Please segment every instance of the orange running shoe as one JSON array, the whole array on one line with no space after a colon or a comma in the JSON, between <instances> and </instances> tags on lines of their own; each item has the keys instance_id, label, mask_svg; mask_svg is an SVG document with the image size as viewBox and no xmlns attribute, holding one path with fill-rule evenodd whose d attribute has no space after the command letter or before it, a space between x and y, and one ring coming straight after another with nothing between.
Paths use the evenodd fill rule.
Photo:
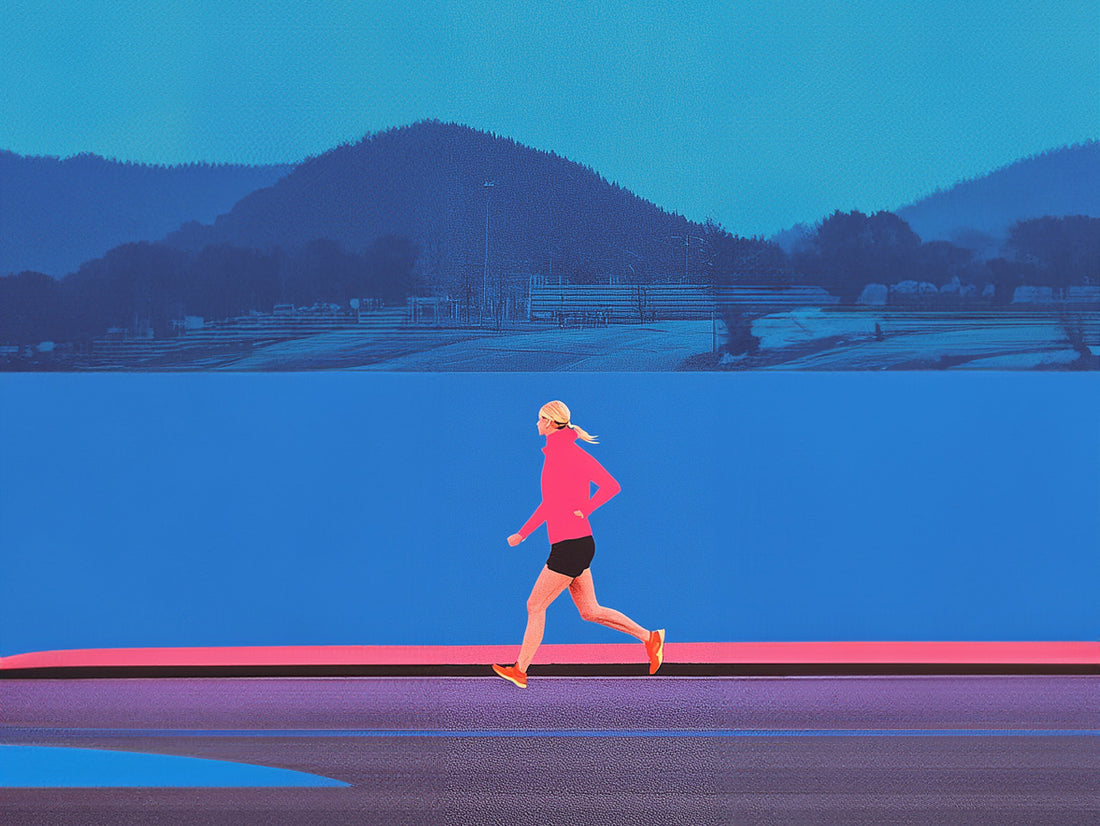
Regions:
<instances>
[{"instance_id":1,"label":"orange running shoe","mask_svg":"<svg viewBox=\"0 0 1100 826\"><path fill-rule=\"evenodd\" d=\"M495 664L491 667L497 675L511 682L520 688L527 688L527 676L526 672L521 671L514 664L505 666Z\"/></svg>"},{"instance_id":2,"label":"orange running shoe","mask_svg":"<svg viewBox=\"0 0 1100 826\"><path fill-rule=\"evenodd\" d=\"M660 667L663 661L663 652L665 637L665 629L652 631L649 639L645 644L650 663L649 668L649 674L654 675Z\"/></svg>"}]
</instances>

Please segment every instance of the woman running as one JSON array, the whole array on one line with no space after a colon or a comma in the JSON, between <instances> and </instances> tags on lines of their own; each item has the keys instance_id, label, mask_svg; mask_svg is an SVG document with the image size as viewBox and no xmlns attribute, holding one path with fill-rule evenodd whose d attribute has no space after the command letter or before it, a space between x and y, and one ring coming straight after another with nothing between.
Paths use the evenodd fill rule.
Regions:
<instances>
[{"instance_id":1,"label":"woman running","mask_svg":"<svg viewBox=\"0 0 1100 826\"><path fill-rule=\"evenodd\" d=\"M540 409L537 426L538 433L546 437L545 456L541 477L542 501L534 513L518 532L508 537L508 545L515 547L545 522L551 546L550 555L533 588L527 603L528 620L518 660L513 666L492 665L495 673L521 688L526 688L528 667L543 637L546 609L567 587L583 619L601 624L632 635L645 644L650 663L649 674L655 674L663 661L664 629L648 631L620 612L599 605L595 597L593 579L589 567L594 555L595 547L588 516L620 491L620 485L594 458L576 443L577 438L590 443L597 443L595 438L571 422L569 408L562 401L550 401ZM597 492L590 499L590 481L597 485Z\"/></svg>"}]
</instances>

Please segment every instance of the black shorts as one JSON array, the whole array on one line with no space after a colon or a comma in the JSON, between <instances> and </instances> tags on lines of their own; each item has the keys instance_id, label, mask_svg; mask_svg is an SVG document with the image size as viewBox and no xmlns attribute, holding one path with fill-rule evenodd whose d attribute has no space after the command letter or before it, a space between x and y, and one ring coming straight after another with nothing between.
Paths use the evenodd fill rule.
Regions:
<instances>
[{"instance_id":1,"label":"black shorts","mask_svg":"<svg viewBox=\"0 0 1100 826\"><path fill-rule=\"evenodd\" d=\"M595 549L594 540L592 536L565 540L552 544L550 555L545 565L552 571L573 578L580 576L590 565L594 556Z\"/></svg>"}]
</instances>

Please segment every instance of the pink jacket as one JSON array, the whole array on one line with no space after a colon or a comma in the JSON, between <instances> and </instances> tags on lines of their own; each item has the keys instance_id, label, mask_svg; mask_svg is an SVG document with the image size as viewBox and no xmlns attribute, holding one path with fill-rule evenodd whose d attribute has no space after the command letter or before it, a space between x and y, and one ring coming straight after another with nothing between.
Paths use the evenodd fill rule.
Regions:
<instances>
[{"instance_id":1,"label":"pink jacket","mask_svg":"<svg viewBox=\"0 0 1100 826\"><path fill-rule=\"evenodd\" d=\"M518 533L524 540L545 521L550 544L565 540L589 536L592 532L587 516L622 490L620 484L604 469L600 463L576 443L577 433L569 428L563 428L548 435L546 445L543 449L545 456L541 477L542 502ZM590 482L595 482L597 489L595 495L590 497ZM577 509L583 513L582 517L575 516Z\"/></svg>"}]
</instances>

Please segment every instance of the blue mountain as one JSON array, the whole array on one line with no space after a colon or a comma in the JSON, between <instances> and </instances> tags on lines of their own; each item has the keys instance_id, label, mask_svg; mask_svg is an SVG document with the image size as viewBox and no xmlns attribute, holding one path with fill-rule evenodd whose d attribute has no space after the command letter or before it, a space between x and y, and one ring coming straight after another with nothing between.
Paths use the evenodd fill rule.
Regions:
<instances>
[{"instance_id":1,"label":"blue mountain","mask_svg":"<svg viewBox=\"0 0 1100 826\"><path fill-rule=\"evenodd\" d=\"M179 166L153 166L120 162L85 153L68 159L26 156L0 150L0 275L30 270L60 277L77 269L82 263L124 243L157 240L190 221L208 222L228 210L245 195L271 185L293 169L291 165L259 166L194 164Z\"/></svg>"},{"instance_id":2,"label":"blue mountain","mask_svg":"<svg viewBox=\"0 0 1100 826\"><path fill-rule=\"evenodd\" d=\"M457 124L425 121L367 136L304 161L272 187L250 194L210 224L190 224L166 237L165 243L194 252L215 244L269 251L302 249L315 239L328 239L357 255L383 236L402 236L414 242L419 251L419 267L430 280L460 292L483 275L489 241L489 262L495 271L514 274L538 273L582 283L613 278L642 282L684 271L683 235L704 235L704 227L672 214L605 179L590 168L502 137Z\"/></svg>"},{"instance_id":3,"label":"blue mountain","mask_svg":"<svg viewBox=\"0 0 1100 826\"><path fill-rule=\"evenodd\" d=\"M1100 141L1093 141L1057 149L1018 161L987 174L957 184L946 190L936 192L896 211L924 241L945 240L970 248L995 248L1007 236L1010 226L1019 221L1046 216L1082 215L1100 218Z\"/></svg>"}]
</instances>

